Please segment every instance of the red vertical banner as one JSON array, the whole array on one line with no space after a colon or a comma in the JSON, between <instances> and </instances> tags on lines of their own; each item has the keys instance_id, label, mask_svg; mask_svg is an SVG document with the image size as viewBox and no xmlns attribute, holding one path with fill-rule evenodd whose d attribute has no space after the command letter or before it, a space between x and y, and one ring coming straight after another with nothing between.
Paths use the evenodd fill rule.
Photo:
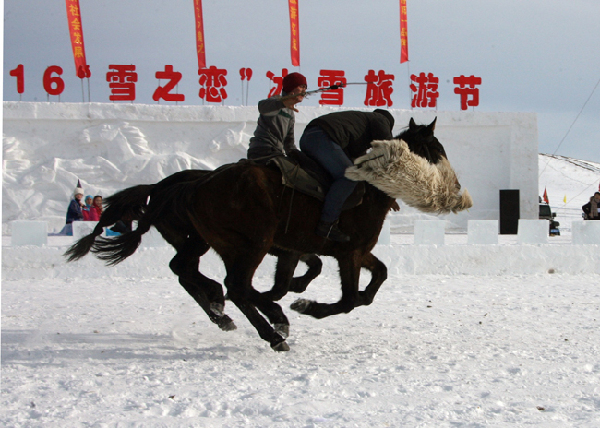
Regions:
<instances>
[{"instance_id":1,"label":"red vertical banner","mask_svg":"<svg viewBox=\"0 0 600 428\"><path fill-rule=\"evenodd\" d=\"M202 4L201 0L194 0L195 13L196 31L197 54L198 56L198 69L206 68L205 48L203 23Z\"/></svg>"},{"instance_id":2,"label":"red vertical banner","mask_svg":"<svg viewBox=\"0 0 600 428\"><path fill-rule=\"evenodd\" d=\"M69 29L77 76L82 79L85 77L89 78L91 74L86 62L84 42L79 3L79 0L66 0L66 6L67 18Z\"/></svg>"},{"instance_id":3,"label":"red vertical banner","mask_svg":"<svg viewBox=\"0 0 600 428\"><path fill-rule=\"evenodd\" d=\"M401 64L409 60L408 53L408 48L407 25L407 0L400 0L400 23L401 55L400 62Z\"/></svg>"},{"instance_id":4,"label":"red vertical banner","mask_svg":"<svg viewBox=\"0 0 600 428\"><path fill-rule=\"evenodd\" d=\"M300 52L299 29L298 2L298 0L288 0L289 4L290 25L291 33L291 58L293 66L300 66Z\"/></svg>"}]
</instances>

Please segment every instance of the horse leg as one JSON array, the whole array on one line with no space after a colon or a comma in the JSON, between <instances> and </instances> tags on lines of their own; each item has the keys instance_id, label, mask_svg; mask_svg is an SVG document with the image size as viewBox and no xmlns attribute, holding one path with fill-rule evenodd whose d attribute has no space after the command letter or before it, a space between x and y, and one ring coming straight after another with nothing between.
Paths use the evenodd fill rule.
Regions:
<instances>
[{"instance_id":1,"label":"horse leg","mask_svg":"<svg viewBox=\"0 0 600 428\"><path fill-rule=\"evenodd\" d=\"M251 286L247 291L247 299L253 303L259 311L266 315L270 322L273 326L276 333L277 333L285 339L289 336L289 322L280 305L276 303L270 298L263 293L258 292Z\"/></svg>"},{"instance_id":2,"label":"horse leg","mask_svg":"<svg viewBox=\"0 0 600 428\"><path fill-rule=\"evenodd\" d=\"M315 254L305 254L300 257L300 261L304 262L308 267L307 272L302 276L293 278L289 287L289 290L296 293L300 293L304 292L311 281L317 277L321 272L323 263L319 257Z\"/></svg>"},{"instance_id":3,"label":"horse leg","mask_svg":"<svg viewBox=\"0 0 600 428\"><path fill-rule=\"evenodd\" d=\"M322 261L314 254L309 254L299 255L295 252L272 248L269 252L278 258L276 267L275 278L275 282L273 288L269 291L261 293L266 297L273 301L277 301L284 297L289 290L297 293L301 293L305 291L309 283L320 274L322 267ZM308 271L302 276L298 277L292 277L299 261L303 261L308 267Z\"/></svg>"},{"instance_id":4,"label":"horse leg","mask_svg":"<svg viewBox=\"0 0 600 428\"><path fill-rule=\"evenodd\" d=\"M301 257L296 253L280 250L272 251L272 253L278 257L276 266L275 281L272 290L262 293L262 296L272 301L277 301L284 297L287 293L289 291L295 269Z\"/></svg>"},{"instance_id":5,"label":"horse leg","mask_svg":"<svg viewBox=\"0 0 600 428\"><path fill-rule=\"evenodd\" d=\"M381 285L387 278L387 267L371 253L368 253L363 256L362 263L362 267L368 269L371 274L371 279L364 291L359 291L359 302L357 306L366 305L370 305L372 302Z\"/></svg>"},{"instance_id":6,"label":"horse leg","mask_svg":"<svg viewBox=\"0 0 600 428\"><path fill-rule=\"evenodd\" d=\"M258 302L261 307L266 306L267 298L259 299L260 293L253 289L251 283L252 277L260 262L266 253L260 255L256 254L252 255L249 254L236 257L234 261L227 258L223 258L227 272L225 283L231 300L247 318L255 328L262 339L270 343L271 348L276 351L288 351L289 347L285 342L284 337L273 329L267 320L259 313L255 304L254 300ZM280 306L269 300L270 305L279 307L282 316L284 314ZM289 325L286 318L285 322Z\"/></svg>"},{"instance_id":7,"label":"horse leg","mask_svg":"<svg viewBox=\"0 0 600 428\"><path fill-rule=\"evenodd\" d=\"M175 256L171 261L169 265L172 271L178 276L179 282L201 307L208 316L211 321L219 326L222 330L227 331L236 329L236 326L229 316L223 313L224 303L222 286L215 281L202 275L198 270L199 262L200 257L208 251L209 247L207 243L201 240L187 239L185 244L180 248Z\"/></svg>"},{"instance_id":8,"label":"horse leg","mask_svg":"<svg viewBox=\"0 0 600 428\"><path fill-rule=\"evenodd\" d=\"M318 302L305 299L299 299L291 305L291 309L303 314L312 316L319 319L342 313L348 313L354 309L359 301L359 295L358 291L361 263L361 255L354 253L338 258L342 287L342 297L338 302L331 304L318 303Z\"/></svg>"}]
</instances>

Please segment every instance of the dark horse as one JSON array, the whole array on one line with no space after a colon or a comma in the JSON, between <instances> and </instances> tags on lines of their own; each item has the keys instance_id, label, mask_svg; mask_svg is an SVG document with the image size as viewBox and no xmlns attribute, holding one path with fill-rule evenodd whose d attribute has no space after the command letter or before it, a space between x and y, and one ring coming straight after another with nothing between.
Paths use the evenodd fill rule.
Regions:
<instances>
[{"instance_id":1,"label":"dark horse","mask_svg":"<svg viewBox=\"0 0 600 428\"><path fill-rule=\"evenodd\" d=\"M177 235L182 247L177 253L182 265L194 264L197 272L199 252L188 253L183 249L192 235L195 247L199 241L213 248L223 260L227 274L224 282L233 303L242 311L264 340L268 341L274 350L282 351L290 349L285 342L286 330L279 327L290 325L281 307L268 295L256 291L252 286L252 277L265 255L275 247L295 256L290 259L296 259L302 254L318 254L332 256L338 261L342 287L342 297L337 303L328 304L299 299L291 306L294 310L318 318L349 312L358 306L370 304L387 275L387 268L371 252L377 241L383 222L395 199L372 185L367 184L363 203L342 213L339 224L340 229L352 237L349 243L336 243L319 237L314 233L320 216L321 202L311 197L293 193L282 185L280 173L276 170L247 161L241 161L235 164L226 165L196 180L179 182L163 187L154 193L139 220L137 229L113 239L99 239L93 243L92 250L100 258L112 264L120 262L136 251L143 235L153 226L161 225L165 218L171 219L170 232ZM434 165L447 159L444 149L434 135L435 121L428 126L414 124L411 118L408 129L397 137L405 141L412 153ZM363 291L359 291L359 278L361 267L371 271L371 280ZM275 285L273 292L277 295L286 294L289 281ZM452 170L452 178L456 183L454 193L460 192L460 186ZM448 209L454 211L470 207L465 205ZM270 323L260 314L258 310L268 317ZM206 293L208 300L212 303L210 293Z\"/></svg>"},{"instance_id":2,"label":"dark horse","mask_svg":"<svg viewBox=\"0 0 600 428\"><path fill-rule=\"evenodd\" d=\"M200 237L185 212L178 209L164 211L160 219L154 221L153 225L170 245L177 251L169 266L178 279L180 283L204 310L211 321L225 331L235 330L236 326L229 316L223 313L224 305L224 297L221 284L205 276L198 270L200 258L211 248L206 241ZM68 249L65 255L69 262L77 260L88 254L105 227L110 227L121 219L140 220L147 210L149 199L168 193L171 186L201 179L213 171L199 170L186 170L174 174L153 185L138 185L120 191L104 200L105 208L99 222L90 234L82 238ZM288 290L300 293L304 291L310 282L321 273L322 261L314 254L299 254L274 247L268 252L277 258L274 290ZM301 277L293 277L294 271L300 260L308 266L308 270ZM282 298L284 293L270 294L273 301ZM286 326L279 326L280 332L286 334Z\"/></svg>"}]
</instances>

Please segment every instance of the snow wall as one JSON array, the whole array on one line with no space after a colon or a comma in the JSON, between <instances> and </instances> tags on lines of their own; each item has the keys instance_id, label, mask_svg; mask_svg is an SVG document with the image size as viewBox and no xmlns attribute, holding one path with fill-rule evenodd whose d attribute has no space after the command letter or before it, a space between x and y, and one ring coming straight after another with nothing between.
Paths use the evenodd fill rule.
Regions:
<instances>
[{"instance_id":1,"label":"snow wall","mask_svg":"<svg viewBox=\"0 0 600 428\"><path fill-rule=\"evenodd\" d=\"M64 226L66 209L78 178L87 194L108 196L121 189L139 184L154 183L171 174L184 169L212 169L244 157L258 117L257 106L176 106L133 104L3 102L3 235L10 234L10 220L43 220L48 222L49 232L58 231ZM469 219L499 219L499 189L520 189L521 218L533 219L538 217L538 154L537 121L535 113L494 113L415 111L389 109L396 121L394 135L400 133L412 116L418 124L428 124L437 116L436 135L444 147L464 189L468 189L474 199L474 207L467 212L439 217L449 221L447 230L466 230ZM393 232L412 232L414 221L432 217L402 205L401 212L389 214ZM330 107L299 107L300 112L296 114L296 144L309 120L327 113L349 109Z\"/></svg>"}]
</instances>

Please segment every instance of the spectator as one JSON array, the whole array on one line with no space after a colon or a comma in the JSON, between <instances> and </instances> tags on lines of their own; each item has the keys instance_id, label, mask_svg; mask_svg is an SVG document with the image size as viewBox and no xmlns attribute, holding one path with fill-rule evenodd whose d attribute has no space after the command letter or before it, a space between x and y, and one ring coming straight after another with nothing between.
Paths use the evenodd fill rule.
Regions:
<instances>
[{"instance_id":1,"label":"spectator","mask_svg":"<svg viewBox=\"0 0 600 428\"><path fill-rule=\"evenodd\" d=\"M91 209L93 199L91 195L87 195L85 198L85 204L86 205L81 208L83 216L83 220L86 221L90 221L90 207Z\"/></svg>"},{"instance_id":2,"label":"spectator","mask_svg":"<svg viewBox=\"0 0 600 428\"><path fill-rule=\"evenodd\" d=\"M93 197L93 202L89 210L89 216L88 220L91 221L99 221L102 214L103 207L102 206L102 196L98 195L97 195Z\"/></svg>"},{"instance_id":3,"label":"spectator","mask_svg":"<svg viewBox=\"0 0 600 428\"><path fill-rule=\"evenodd\" d=\"M83 216L82 209L86 204L82 201L84 193L79 180L73 194L73 198L70 202L67 210L66 217L66 224L60 234L64 234L69 236L73 235L72 223L75 221L83 221Z\"/></svg>"},{"instance_id":4,"label":"spectator","mask_svg":"<svg viewBox=\"0 0 600 428\"><path fill-rule=\"evenodd\" d=\"M583 211L585 220L600 220L600 192L595 192L595 194L590 198L590 202L582 206Z\"/></svg>"}]
</instances>

